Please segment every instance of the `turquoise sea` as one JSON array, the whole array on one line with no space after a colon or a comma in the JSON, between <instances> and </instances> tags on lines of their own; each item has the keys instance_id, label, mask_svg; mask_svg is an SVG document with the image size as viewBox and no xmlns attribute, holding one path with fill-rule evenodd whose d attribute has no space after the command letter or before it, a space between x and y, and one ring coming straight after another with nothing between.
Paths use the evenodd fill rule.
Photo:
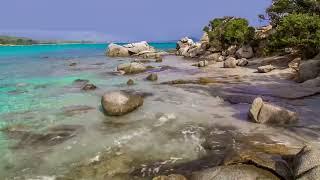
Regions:
<instances>
[{"instance_id":1,"label":"turquoise sea","mask_svg":"<svg viewBox=\"0 0 320 180\"><path fill-rule=\"evenodd\" d=\"M16 127L24 129L19 132L31 129L32 132L39 133L46 132L48 127L65 123L70 124L81 124L81 121L100 121L103 116L99 113L99 103L101 95L104 91L122 88L126 82L128 78L121 76L117 76L113 74L117 65L122 62L129 61L128 59L110 59L104 55L108 44L64 44L62 45L45 45L23 46L0 46L0 153L0 178L29 174L37 174L33 169L39 170L39 174L44 172L50 174L50 172L55 165L50 165L51 162L45 163L49 166L44 170L37 166L45 159L38 160L39 156L37 149L42 152L43 144L38 145L33 139L29 141L29 134L21 138L27 138L26 142L16 137L10 138L4 131L9 128ZM77 79L86 79L98 86L100 89L92 93L85 93L79 90L79 86L73 82ZM76 117L64 113L82 112L81 107L85 109L89 107L97 110L92 117ZM158 49L165 50L175 48L175 43L151 43L151 45ZM16 148L20 141L24 144L21 148ZM60 154L54 153L50 155L54 157ZM71 63L77 63L77 66L70 66Z\"/></svg>"}]
</instances>

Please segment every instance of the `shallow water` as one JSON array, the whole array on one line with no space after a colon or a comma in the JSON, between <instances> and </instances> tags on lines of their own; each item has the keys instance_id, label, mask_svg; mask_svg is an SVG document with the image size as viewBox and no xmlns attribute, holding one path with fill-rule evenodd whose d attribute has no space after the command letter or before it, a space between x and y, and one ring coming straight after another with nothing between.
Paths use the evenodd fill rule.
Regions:
<instances>
[{"instance_id":1,"label":"shallow water","mask_svg":"<svg viewBox=\"0 0 320 180\"><path fill-rule=\"evenodd\" d=\"M252 143L273 143L301 145L305 138L283 128L276 128L258 125L246 121L246 114L249 104L231 105L203 88L195 86L190 88L161 85L157 82L149 82L144 79L149 73L127 76L122 76L114 73L117 64L132 61L128 58L109 58L104 56L105 45L61 45L63 46L34 47L38 50L27 47L0 47L0 127L4 129L10 127L16 127L18 134L8 134L0 130L0 178L10 178L23 179L42 177L55 177L65 175L77 179L132 179L132 177L139 179L145 176L153 176L163 171L164 165L189 162L207 156L208 152L203 145L207 140L206 136L215 137L210 143L215 147L210 149L217 158L224 150L230 146L238 146L237 137L247 137L245 141ZM100 99L103 93L111 90L132 90L146 94L144 105L136 111L121 117L107 117L101 112ZM174 57L168 56L162 64L152 63L148 64L156 67L161 66L170 67L162 71L157 70L160 82L178 79L187 79L198 73L203 73L203 70L190 66L190 62ZM77 79L86 79L98 86L97 90L89 92L82 92L79 86L73 83ZM174 48L175 44L152 44L156 47L163 49ZM129 78L135 79L137 85L129 87L125 84ZM58 134L61 139L51 136L51 132ZM73 62L78 63L74 66L68 66ZM259 134L262 138L253 138ZM313 140L317 141L317 134Z\"/></svg>"}]
</instances>

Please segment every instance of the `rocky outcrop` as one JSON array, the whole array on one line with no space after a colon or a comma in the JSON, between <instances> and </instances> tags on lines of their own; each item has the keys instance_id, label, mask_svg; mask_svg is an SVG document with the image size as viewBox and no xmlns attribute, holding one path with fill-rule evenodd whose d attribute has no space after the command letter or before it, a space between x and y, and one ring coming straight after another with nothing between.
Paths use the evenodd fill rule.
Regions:
<instances>
[{"instance_id":1,"label":"rocky outcrop","mask_svg":"<svg viewBox=\"0 0 320 180\"><path fill-rule=\"evenodd\" d=\"M298 76L298 82L303 82L308 80L313 79L319 76L320 74L320 60L315 59L313 60L308 60L301 63L299 67Z\"/></svg>"},{"instance_id":2,"label":"rocky outcrop","mask_svg":"<svg viewBox=\"0 0 320 180\"><path fill-rule=\"evenodd\" d=\"M142 41L142 42L133 43L124 45L119 45L112 43L108 46L107 52L107 56L112 57L123 57L136 56L144 58L156 58L162 55L166 55L168 53L164 52L160 52L156 51L154 47L150 46L146 41Z\"/></svg>"},{"instance_id":3,"label":"rocky outcrop","mask_svg":"<svg viewBox=\"0 0 320 180\"><path fill-rule=\"evenodd\" d=\"M127 48L123 47L123 46L112 43L108 46L107 52L107 56L112 57L126 57L130 56L130 54Z\"/></svg>"},{"instance_id":4,"label":"rocky outcrop","mask_svg":"<svg viewBox=\"0 0 320 180\"><path fill-rule=\"evenodd\" d=\"M116 92L109 92L103 95L103 96L101 100L102 107L106 115L117 116L119 116L124 115L133 111L139 107L143 105L143 100L142 96L126 92L118 91L114 91Z\"/></svg>"},{"instance_id":5,"label":"rocky outcrop","mask_svg":"<svg viewBox=\"0 0 320 180\"><path fill-rule=\"evenodd\" d=\"M143 72L147 69L143 64L135 62L130 62L132 63L126 63L118 65L117 69L119 72L123 72L125 74L134 74Z\"/></svg>"},{"instance_id":6,"label":"rocky outcrop","mask_svg":"<svg viewBox=\"0 0 320 180\"><path fill-rule=\"evenodd\" d=\"M275 69L277 69L273 66L271 65L267 65L265 66L261 66L257 68L258 72L261 73L266 73L270 72Z\"/></svg>"},{"instance_id":7,"label":"rocky outcrop","mask_svg":"<svg viewBox=\"0 0 320 180\"><path fill-rule=\"evenodd\" d=\"M249 116L252 121L257 123L266 124L290 124L295 123L298 121L298 117L297 113L288 110L271 104L265 102L259 97L254 100L249 110Z\"/></svg>"},{"instance_id":8,"label":"rocky outcrop","mask_svg":"<svg viewBox=\"0 0 320 180\"><path fill-rule=\"evenodd\" d=\"M237 66L238 61L234 58L232 57L230 57L224 61L224 68L236 68Z\"/></svg>"},{"instance_id":9,"label":"rocky outcrop","mask_svg":"<svg viewBox=\"0 0 320 180\"><path fill-rule=\"evenodd\" d=\"M195 45L194 41L191 39L187 37L185 37L183 38L177 42L177 48L176 46L177 52L176 54L178 55L185 56L189 49Z\"/></svg>"},{"instance_id":10,"label":"rocky outcrop","mask_svg":"<svg viewBox=\"0 0 320 180\"><path fill-rule=\"evenodd\" d=\"M254 53L252 47L248 45L245 45L243 46L239 49L237 50L235 54L237 58L242 59L240 58L245 58L249 59L253 57L254 57Z\"/></svg>"}]
</instances>

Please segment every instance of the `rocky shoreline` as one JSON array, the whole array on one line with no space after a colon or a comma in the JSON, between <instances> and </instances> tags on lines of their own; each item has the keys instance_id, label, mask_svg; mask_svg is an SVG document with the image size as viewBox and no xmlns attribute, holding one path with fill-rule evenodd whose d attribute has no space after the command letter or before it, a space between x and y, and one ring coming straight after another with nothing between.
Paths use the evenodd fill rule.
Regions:
<instances>
[{"instance_id":1,"label":"rocky shoreline","mask_svg":"<svg viewBox=\"0 0 320 180\"><path fill-rule=\"evenodd\" d=\"M318 177L320 162L318 155L320 151L320 146L317 142L319 137L317 120L320 112L311 102L319 100L320 87L319 78L319 60L302 61L289 55L266 57L255 57L249 47L236 48L231 46L227 52L211 52L206 45L206 34L199 43L193 43L191 39L185 37L177 43L177 50L174 54L157 50L144 41L121 46L110 44L106 52L108 56L114 57L114 61L118 62L112 75L124 77L129 81L117 90L106 92L87 79L78 79L74 81L72 87L84 93L97 93L101 98L101 106L98 112L91 106L76 106L65 108L63 113L68 116L91 112L100 114L110 121L104 122L113 127L112 131L118 132L118 127L127 126L123 121L132 115L137 114L137 119L143 119L146 115L139 114L140 110L152 105L150 98L154 96L158 89L163 89L161 93L174 92L180 101L188 101L192 110L201 111L192 122L198 122L199 114L203 114L205 118L196 125L190 122L172 125L166 123L178 121L180 114L160 114L153 117L158 121L146 131L134 132L132 136L143 137L151 141L144 150L128 145L110 147L91 158L87 158L72 165L69 171L61 173L56 179L111 179L196 180L219 179L308 179ZM41 147L52 147L63 143L80 135L85 129L81 126L67 126L62 125L49 128L43 133L34 133L29 129L22 127L10 127L4 130L7 135L20 143L14 148ZM178 153L172 153L171 143L186 143L191 139L190 146L186 151L196 152L194 156L180 158ZM151 101L161 102L166 106L167 102L176 103L175 97L168 93L169 97L154 97ZM222 112L235 111L222 120L222 115L210 114L210 108L215 108ZM167 152L166 156L154 158L147 150L155 148L160 155L162 151ZM151 136L159 136L166 135L169 139L163 139L159 142L152 142L145 133ZM216 106L210 107L206 99L211 100L221 99L222 103ZM128 132L131 128L142 126L139 121L129 123ZM124 136L123 140L139 144L138 140ZM142 88L139 92L139 84L145 83L149 92ZM75 68L81 64L70 63L67 68ZM191 115L186 110L181 106L181 114ZM122 58L126 58L129 62L122 62ZM185 93L190 93L190 97L185 97ZM141 123L152 123L146 120ZM203 104L196 106L202 100ZM229 122L223 126L223 121ZM157 143L164 144L163 148Z\"/></svg>"},{"instance_id":2,"label":"rocky shoreline","mask_svg":"<svg viewBox=\"0 0 320 180\"><path fill-rule=\"evenodd\" d=\"M293 129L303 124L305 114L290 107L302 103L304 98L309 98L320 93L318 60L299 62L288 55L263 58L255 58L251 47L246 46L238 48L232 46L225 52L214 52L202 49L207 45L207 38L205 34L200 43L194 43L190 38L183 38L178 42L176 55L194 59L188 64L201 68L202 72L194 74L187 79L178 79L171 81L159 81L156 73L150 73L146 80L158 81L159 85L172 86L193 91L204 91L221 98L233 105L247 104L247 121L275 128L284 128ZM125 157L119 156L114 159L102 156L90 164L78 166L62 179L84 178L105 179L142 179L165 180L181 180L234 179L284 179L288 180L295 179L314 179L319 176L320 161L318 156L320 152L319 147L311 143L301 141L297 144L285 145L274 142L263 135L251 136L234 136L230 128L227 133L217 137L211 137L210 132L214 127L205 127L201 132L205 140L202 144L206 155L199 159L183 163L176 163L174 159L170 162L142 162L143 168L138 168L129 165L135 160L131 159L116 159ZM144 73L157 67L148 67L147 63L156 62L160 63L170 58L169 53L159 52L145 42L140 42L122 46L110 44L106 55L113 57L127 57L138 58L130 63L118 65L117 69L120 74L128 75ZM132 93L118 91L105 94L102 99L102 106L107 116L123 115L131 112L143 104L143 97ZM228 140L232 144L226 144L219 158L216 153L210 154L217 148L214 141L222 141ZM104 172L108 173L109 164L112 161L125 163L115 165L128 170L119 169L105 177ZM134 85L133 79L129 79L128 85ZM286 104L288 110L278 104ZM294 79L303 83L294 83ZM312 71L305 72L305 67ZM256 88L264 91L257 91ZM236 142L236 146L231 141Z\"/></svg>"}]
</instances>

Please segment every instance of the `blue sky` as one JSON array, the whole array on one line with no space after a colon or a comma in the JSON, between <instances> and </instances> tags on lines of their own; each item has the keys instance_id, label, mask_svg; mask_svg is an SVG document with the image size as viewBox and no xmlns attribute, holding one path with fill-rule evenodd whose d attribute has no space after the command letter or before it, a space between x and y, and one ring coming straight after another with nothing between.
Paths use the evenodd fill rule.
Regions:
<instances>
[{"instance_id":1,"label":"blue sky","mask_svg":"<svg viewBox=\"0 0 320 180\"><path fill-rule=\"evenodd\" d=\"M266 7L270 5L271 0L1 0L0 3L1 8L0 13L0 34L26 36L41 39L64 39L69 40L74 39L104 41L129 41L142 40L155 41L176 40L183 36L190 36L197 37L201 36L203 26L207 24L210 19L223 16L233 16L244 17L248 19L252 25L259 26L258 14L264 13Z\"/></svg>"}]
</instances>

